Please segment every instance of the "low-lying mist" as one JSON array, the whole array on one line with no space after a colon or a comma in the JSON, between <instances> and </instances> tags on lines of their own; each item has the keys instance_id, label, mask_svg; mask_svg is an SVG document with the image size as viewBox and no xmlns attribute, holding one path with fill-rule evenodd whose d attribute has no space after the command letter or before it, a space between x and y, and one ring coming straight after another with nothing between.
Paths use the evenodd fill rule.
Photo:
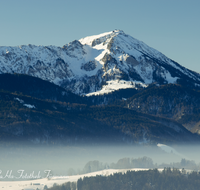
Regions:
<instances>
[{"instance_id":1,"label":"low-lying mist","mask_svg":"<svg viewBox=\"0 0 200 190\"><path fill-rule=\"evenodd\" d=\"M29 174L33 172L35 176L40 172L41 177L46 177L45 170L51 170L51 174L55 176L71 175L80 174L96 170L113 168L113 169L121 167L120 170L124 167L168 167L178 167L182 168L193 167L190 169L198 169L200 161L199 145L181 146L174 146L172 151L168 146L168 151L161 147L154 145L137 145L139 146L131 145L116 145L118 146L110 145L86 146L82 145L70 146L55 146L33 146L27 147L23 146L13 147L0 147L1 152L0 163L1 176L7 176L2 180L11 180L12 175L16 176L19 175L19 171L24 170L24 174ZM148 162L152 160L153 165L148 165L142 164L142 158L144 163L146 158ZM90 164L96 164L99 166L92 169ZM141 162L141 166L135 163L139 163L138 158ZM128 162L133 164L127 165Z\"/></svg>"}]
</instances>

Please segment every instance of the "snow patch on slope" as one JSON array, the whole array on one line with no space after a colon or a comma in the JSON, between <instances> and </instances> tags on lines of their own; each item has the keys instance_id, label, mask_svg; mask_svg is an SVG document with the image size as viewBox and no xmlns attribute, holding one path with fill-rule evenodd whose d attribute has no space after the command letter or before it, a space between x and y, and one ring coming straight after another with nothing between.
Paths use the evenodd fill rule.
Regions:
<instances>
[{"instance_id":1,"label":"snow patch on slope","mask_svg":"<svg viewBox=\"0 0 200 190\"><path fill-rule=\"evenodd\" d=\"M26 104L24 104L24 102L25 101L18 98L13 98L18 101L19 101L19 103L23 104L23 106L27 107L31 109L36 108L34 105Z\"/></svg>"},{"instance_id":2,"label":"snow patch on slope","mask_svg":"<svg viewBox=\"0 0 200 190\"><path fill-rule=\"evenodd\" d=\"M185 156L179 153L173 148L169 146L162 144L157 144L157 146L163 150L168 153L172 153L177 155L181 157L181 158L185 158Z\"/></svg>"},{"instance_id":3,"label":"snow patch on slope","mask_svg":"<svg viewBox=\"0 0 200 190\"><path fill-rule=\"evenodd\" d=\"M30 108L31 109L36 107L33 105L28 104L24 104L24 106Z\"/></svg>"},{"instance_id":4,"label":"snow patch on slope","mask_svg":"<svg viewBox=\"0 0 200 190\"><path fill-rule=\"evenodd\" d=\"M18 98L16 98L14 99L20 102L20 103L24 103L24 101Z\"/></svg>"},{"instance_id":5,"label":"snow patch on slope","mask_svg":"<svg viewBox=\"0 0 200 190\"><path fill-rule=\"evenodd\" d=\"M137 89L136 85L139 85L145 88L148 86L140 82L136 82L135 80L135 82L122 80L111 80L106 82L107 84L103 86L101 90L96 92L86 94L86 96L98 95L107 94L117 90L122 89L132 88Z\"/></svg>"},{"instance_id":6,"label":"snow patch on slope","mask_svg":"<svg viewBox=\"0 0 200 190\"><path fill-rule=\"evenodd\" d=\"M99 39L103 37L104 39L104 42L107 38L111 38L110 37L113 32L111 30L110 32L106 32L98 35L89 36L89 37L82 38L78 41L80 41L80 43L85 44L92 46L92 42L96 39ZM101 40L102 42L103 40L103 39Z\"/></svg>"}]
</instances>

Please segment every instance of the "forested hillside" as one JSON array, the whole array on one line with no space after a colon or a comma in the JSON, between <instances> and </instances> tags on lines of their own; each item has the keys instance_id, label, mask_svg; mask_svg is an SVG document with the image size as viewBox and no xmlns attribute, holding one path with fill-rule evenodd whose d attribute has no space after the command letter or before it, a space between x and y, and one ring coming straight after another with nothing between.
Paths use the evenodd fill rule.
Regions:
<instances>
[{"instance_id":1,"label":"forested hillside","mask_svg":"<svg viewBox=\"0 0 200 190\"><path fill-rule=\"evenodd\" d=\"M198 172L194 172L187 174L186 170L182 169L181 171L177 169L173 168L173 169L169 168L165 168L161 173L156 169L145 171L129 171L125 173L116 173L112 175L108 176L85 177L78 180L76 185L78 190L116 190L173 190L195 190L199 189L200 185L200 175ZM74 183L69 182L58 187L56 184L48 190L75 190L76 188Z\"/></svg>"}]
</instances>

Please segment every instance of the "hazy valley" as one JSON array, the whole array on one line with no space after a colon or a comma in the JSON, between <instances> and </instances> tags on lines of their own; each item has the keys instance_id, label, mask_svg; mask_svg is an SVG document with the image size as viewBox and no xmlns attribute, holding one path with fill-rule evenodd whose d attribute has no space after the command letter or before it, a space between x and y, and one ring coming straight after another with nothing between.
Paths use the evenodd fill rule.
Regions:
<instances>
[{"instance_id":1,"label":"hazy valley","mask_svg":"<svg viewBox=\"0 0 200 190\"><path fill-rule=\"evenodd\" d=\"M193 170L199 170L199 157L198 152L200 140L200 108L200 74L184 67L142 42L126 34L119 29L109 32L76 40L62 47L26 45L15 47L0 46L0 146L2 154L1 161L2 165L0 169L4 172L11 169L16 173L21 167L28 172L50 170L57 176L62 175L72 175L111 169L147 168L182 167Z\"/></svg>"}]
</instances>

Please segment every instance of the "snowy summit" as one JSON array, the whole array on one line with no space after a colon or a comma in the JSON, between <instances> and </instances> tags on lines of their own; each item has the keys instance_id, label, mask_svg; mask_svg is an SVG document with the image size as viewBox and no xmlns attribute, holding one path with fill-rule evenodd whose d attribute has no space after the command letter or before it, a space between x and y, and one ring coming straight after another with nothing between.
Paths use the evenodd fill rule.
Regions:
<instances>
[{"instance_id":1,"label":"snowy summit","mask_svg":"<svg viewBox=\"0 0 200 190\"><path fill-rule=\"evenodd\" d=\"M146 87L152 83L157 83L158 85L171 83L186 82L191 82L197 86L200 86L200 74L189 70L168 58L158 51L150 47L144 43L126 34L121 30L115 30L110 32L83 38L72 42L61 47L49 46L45 46L25 45L17 47L0 47L0 73L17 73L26 74L37 77L52 82L72 91L77 94L91 95L108 93L120 89L133 88L137 88L137 86Z\"/></svg>"}]
</instances>

